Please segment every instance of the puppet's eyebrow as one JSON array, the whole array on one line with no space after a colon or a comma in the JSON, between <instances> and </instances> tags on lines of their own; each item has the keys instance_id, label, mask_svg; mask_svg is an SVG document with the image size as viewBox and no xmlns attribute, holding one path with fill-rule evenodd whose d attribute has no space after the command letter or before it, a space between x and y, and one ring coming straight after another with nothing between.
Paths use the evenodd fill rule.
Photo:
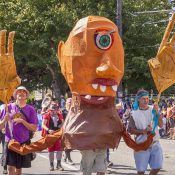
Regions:
<instances>
[{"instance_id":1,"label":"puppet's eyebrow","mask_svg":"<svg viewBox=\"0 0 175 175\"><path fill-rule=\"evenodd\" d=\"M103 33L104 34L110 34L115 32L118 31L114 29L114 30L101 31L96 31L95 34Z\"/></svg>"}]
</instances>

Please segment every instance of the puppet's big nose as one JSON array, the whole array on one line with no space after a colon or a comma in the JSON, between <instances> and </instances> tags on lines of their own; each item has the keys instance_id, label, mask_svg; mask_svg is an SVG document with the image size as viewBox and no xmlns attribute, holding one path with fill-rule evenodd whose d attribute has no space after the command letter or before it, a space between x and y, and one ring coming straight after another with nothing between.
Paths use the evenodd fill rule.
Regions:
<instances>
[{"instance_id":1,"label":"puppet's big nose","mask_svg":"<svg viewBox=\"0 0 175 175\"><path fill-rule=\"evenodd\" d=\"M117 69L117 68L112 62L109 56L105 54L102 59L100 65L96 68L96 72L99 77L108 78L113 78L113 79L117 78L118 75L121 74L121 71Z\"/></svg>"}]
</instances>

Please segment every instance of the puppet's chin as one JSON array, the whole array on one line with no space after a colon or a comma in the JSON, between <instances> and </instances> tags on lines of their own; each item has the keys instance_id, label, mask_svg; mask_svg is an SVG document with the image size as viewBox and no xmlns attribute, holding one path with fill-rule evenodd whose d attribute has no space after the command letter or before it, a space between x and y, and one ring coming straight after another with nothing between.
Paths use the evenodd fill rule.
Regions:
<instances>
[{"instance_id":1,"label":"puppet's chin","mask_svg":"<svg viewBox=\"0 0 175 175\"><path fill-rule=\"evenodd\" d=\"M97 96L83 95L85 96L81 96L81 100L86 103L91 104L98 104L96 105L101 104L105 104L103 103L107 102L107 100L111 97L107 96Z\"/></svg>"}]
</instances>

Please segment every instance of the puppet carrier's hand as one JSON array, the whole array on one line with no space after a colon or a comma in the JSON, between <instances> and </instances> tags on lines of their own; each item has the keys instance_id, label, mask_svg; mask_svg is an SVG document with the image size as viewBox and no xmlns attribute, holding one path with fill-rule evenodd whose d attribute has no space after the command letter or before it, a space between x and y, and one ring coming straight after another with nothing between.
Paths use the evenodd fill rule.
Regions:
<instances>
[{"instance_id":1,"label":"puppet carrier's hand","mask_svg":"<svg viewBox=\"0 0 175 175\"><path fill-rule=\"evenodd\" d=\"M170 86L175 83L175 34L174 34L171 39L169 43L168 41L159 52L156 58L151 59L148 61L151 71L154 81L159 92L161 92L163 91Z\"/></svg>"},{"instance_id":2,"label":"puppet carrier's hand","mask_svg":"<svg viewBox=\"0 0 175 175\"><path fill-rule=\"evenodd\" d=\"M6 49L6 30L1 30L0 33L0 100L1 100L5 103L7 103L11 97L15 89L20 83L21 82L19 77L18 76L16 71L16 67L14 57L13 47L13 43L15 32L10 32L9 35L8 39L7 52Z\"/></svg>"}]
</instances>

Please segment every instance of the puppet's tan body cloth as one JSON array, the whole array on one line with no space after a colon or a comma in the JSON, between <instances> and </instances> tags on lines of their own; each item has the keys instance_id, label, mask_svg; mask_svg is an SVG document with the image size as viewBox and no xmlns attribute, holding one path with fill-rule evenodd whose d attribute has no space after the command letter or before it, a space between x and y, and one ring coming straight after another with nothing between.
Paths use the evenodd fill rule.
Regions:
<instances>
[{"instance_id":1,"label":"puppet's tan body cloth","mask_svg":"<svg viewBox=\"0 0 175 175\"><path fill-rule=\"evenodd\" d=\"M69 112L63 127L64 129L63 135L62 142L63 147L67 149L77 149L81 150L86 149L109 148L114 148L118 145L121 138L122 133L123 129L123 126L115 108L114 102L114 98L110 98L105 104L96 105L88 104L81 102L79 112L78 110L77 115L73 108L73 106Z\"/></svg>"}]
</instances>

